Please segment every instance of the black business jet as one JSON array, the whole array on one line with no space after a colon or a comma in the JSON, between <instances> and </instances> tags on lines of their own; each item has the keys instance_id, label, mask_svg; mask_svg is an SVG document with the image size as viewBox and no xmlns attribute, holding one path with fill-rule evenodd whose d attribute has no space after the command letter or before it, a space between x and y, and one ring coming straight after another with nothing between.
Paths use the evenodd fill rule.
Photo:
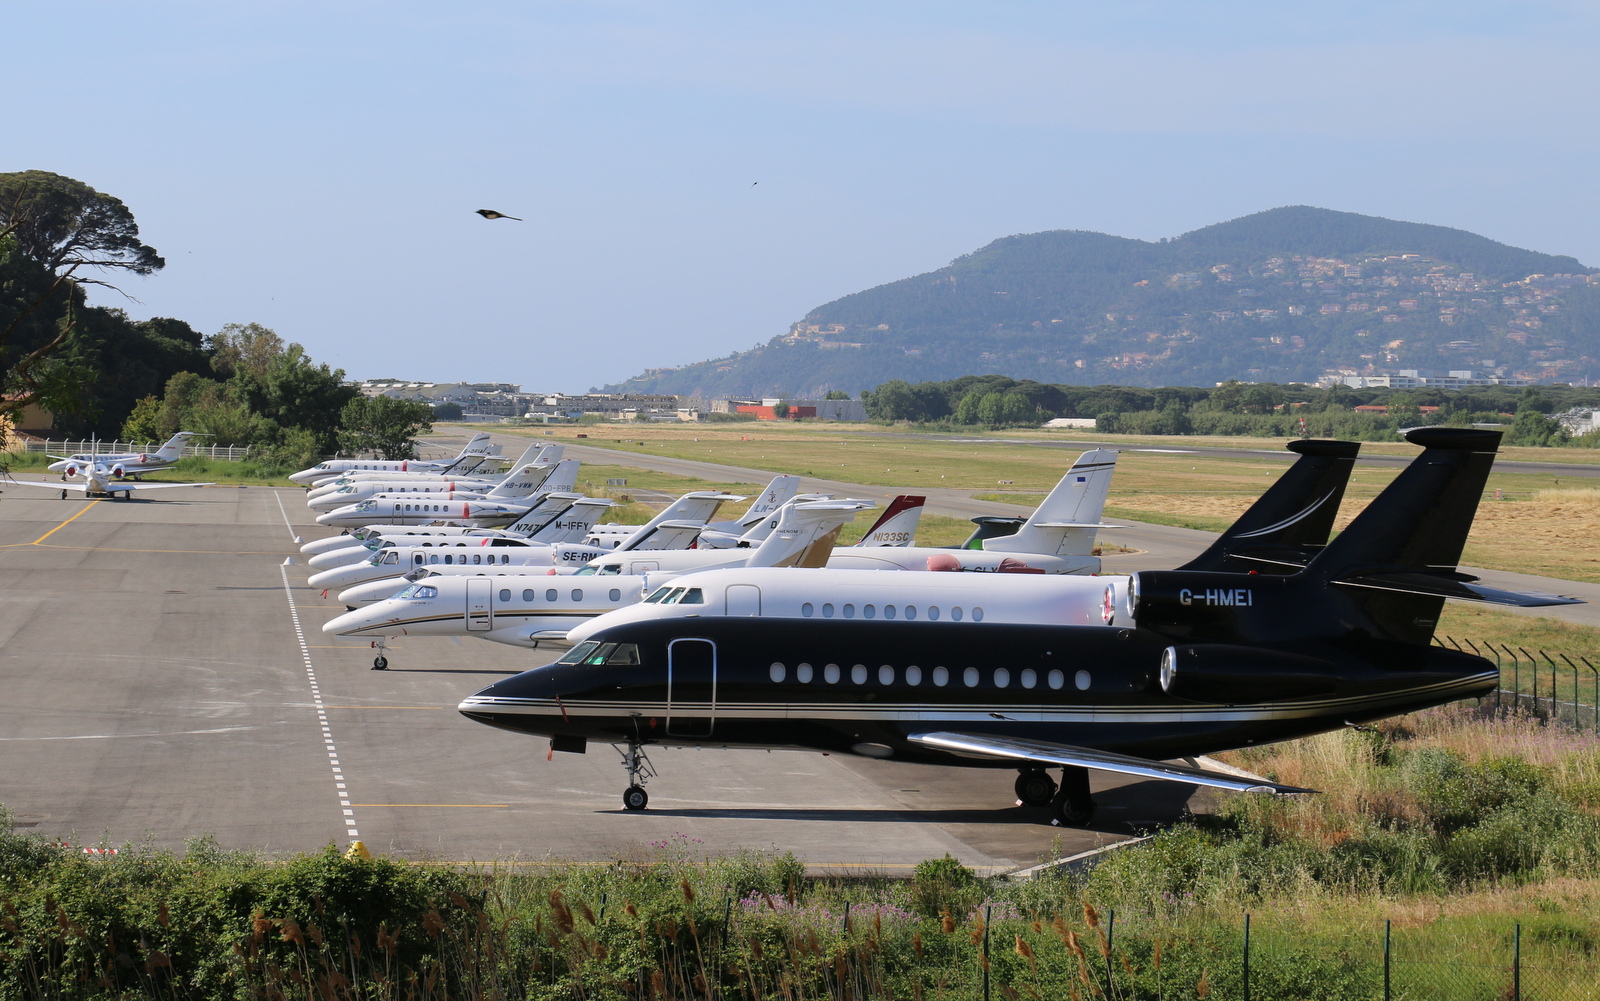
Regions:
<instances>
[{"instance_id":1,"label":"black business jet","mask_svg":"<svg viewBox=\"0 0 1600 1001\"><path fill-rule=\"evenodd\" d=\"M1455 570L1500 439L1498 431L1424 427L1406 435L1425 450L1331 543L1326 542L1357 448L1353 443L1295 442L1301 458L1211 549L1181 569L1132 575L1132 626L896 619L777 619L680 604L609 627L597 620L585 639L555 663L503 680L460 703L462 714L491 726L549 737L552 750L582 752L590 740L627 747L627 809L644 809L649 745L803 749L936 764L1019 769L1018 798L1049 807L1053 822L1081 826L1092 816L1088 768L1242 791L1296 793L1308 790L1166 761L1305 736L1488 693L1498 684L1496 665L1477 657L1428 645L1446 597L1530 606L1569 603L1574 599L1499 591ZM1062 767L1059 787L1043 770ZM887 588L903 575L879 574Z\"/></svg>"}]
</instances>

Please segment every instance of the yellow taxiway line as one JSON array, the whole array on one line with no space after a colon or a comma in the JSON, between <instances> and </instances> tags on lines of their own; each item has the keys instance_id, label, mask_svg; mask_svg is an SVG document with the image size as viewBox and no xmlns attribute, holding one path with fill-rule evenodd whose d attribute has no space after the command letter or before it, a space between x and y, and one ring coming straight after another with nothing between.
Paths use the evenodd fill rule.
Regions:
<instances>
[{"instance_id":1,"label":"yellow taxiway line","mask_svg":"<svg viewBox=\"0 0 1600 1001\"><path fill-rule=\"evenodd\" d=\"M91 501L76 513L34 541L29 545L39 545L60 529L71 523L95 505L102 502L98 499Z\"/></svg>"}]
</instances>

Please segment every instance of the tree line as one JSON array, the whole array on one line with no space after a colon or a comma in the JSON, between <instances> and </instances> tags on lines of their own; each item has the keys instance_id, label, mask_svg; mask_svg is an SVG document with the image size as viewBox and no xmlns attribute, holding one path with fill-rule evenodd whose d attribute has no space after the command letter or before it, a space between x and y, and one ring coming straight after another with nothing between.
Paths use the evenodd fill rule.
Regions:
<instances>
[{"instance_id":1,"label":"tree line","mask_svg":"<svg viewBox=\"0 0 1600 1001\"><path fill-rule=\"evenodd\" d=\"M33 403L55 414L53 431L72 438L97 437L135 442L163 440L179 429L205 433L215 444L249 446L262 464L299 467L333 451L376 451L393 458L411 454L411 438L430 427L434 412L426 403L363 397L345 382L345 371L314 362L303 347L256 323L230 323L213 335L203 335L184 320L160 317L134 322L124 310L87 304L89 286L116 288L111 279L118 274L151 275L166 266L158 252L140 241L137 223L124 202L76 180L40 170L0 174L0 414L17 414Z\"/></svg>"},{"instance_id":2,"label":"tree line","mask_svg":"<svg viewBox=\"0 0 1600 1001\"><path fill-rule=\"evenodd\" d=\"M970 375L951 380L914 383L894 379L861 394L870 419L887 422L902 421L939 426L984 426L993 428L1035 426L1057 417L1096 419L1096 431L1108 434L1200 435L1339 437L1352 440L1399 440L1399 429L1427 424L1466 425L1482 423L1507 425L1507 444L1600 446L1600 432L1574 438L1548 416L1575 407L1600 405L1600 389L1566 386L1511 387L1495 386L1416 390L1228 382L1212 387L1080 386L1042 383L996 375ZM1386 406L1387 413L1359 412L1356 406Z\"/></svg>"}]
</instances>

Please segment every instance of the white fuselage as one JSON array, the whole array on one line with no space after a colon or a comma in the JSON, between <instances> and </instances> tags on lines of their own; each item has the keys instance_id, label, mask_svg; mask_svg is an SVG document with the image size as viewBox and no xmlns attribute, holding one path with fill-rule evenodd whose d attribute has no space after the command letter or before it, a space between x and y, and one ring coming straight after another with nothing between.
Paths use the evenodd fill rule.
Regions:
<instances>
[{"instance_id":1,"label":"white fuselage","mask_svg":"<svg viewBox=\"0 0 1600 1001\"><path fill-rule=\"evenodd\" d=\"M1133 621L1126 576L976 574L906 571L884 575L829 569L750 568L686 574L660 585L654 578L648 600L577 627L568 639L576 644L597 630L625 622L684 615L772 617L790 619L822 619L986 621L1033 624L1132 626ZM692 603L683 601L691 588L699 592Z\"/></svg>"},{"instance_id":2,"label":"white fuselage","mask_svg":"<svg viewBox=\"0 0 1600 1001\"><path fill-rule=\"evenodd\" d=\"M503 643L532 647L539 640L559 639L571 628L605 612L639 602L644 584L643 578L621 578L602 582L563 576L558 583L552 579L474 576L460 577L435 576L413 583L398 595L331 619L322 627L326 634L344 636L476 636Z\"/></svg>"}]
</instances>

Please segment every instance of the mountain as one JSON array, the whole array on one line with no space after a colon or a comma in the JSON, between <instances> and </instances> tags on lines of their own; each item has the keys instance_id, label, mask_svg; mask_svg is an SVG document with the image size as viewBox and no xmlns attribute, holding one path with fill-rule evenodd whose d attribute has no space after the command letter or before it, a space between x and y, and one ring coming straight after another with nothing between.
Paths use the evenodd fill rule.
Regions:
<instances>
[{"instance_id":1,"label":"mountain","mask_svg":"<svg viewBox=\"0 0 1600 1001\"><path fill-rule=\"evenodd\" d=\"M914 382L987 372L1062 384L1204 385L1232 378L1247 381L1311 381L1328 370L1470 369L1566 380L1600 378L1600 274L1574 259L1515 248L1466 231L1303 206L1267 210L1155 243L1070 229L1004 237L935 271L854 293L820 306L761 348L679 368L651 370L605 391L727 396L817 396L833 388L855 392L894 378Z\"/></svg>"}]
</instances>

